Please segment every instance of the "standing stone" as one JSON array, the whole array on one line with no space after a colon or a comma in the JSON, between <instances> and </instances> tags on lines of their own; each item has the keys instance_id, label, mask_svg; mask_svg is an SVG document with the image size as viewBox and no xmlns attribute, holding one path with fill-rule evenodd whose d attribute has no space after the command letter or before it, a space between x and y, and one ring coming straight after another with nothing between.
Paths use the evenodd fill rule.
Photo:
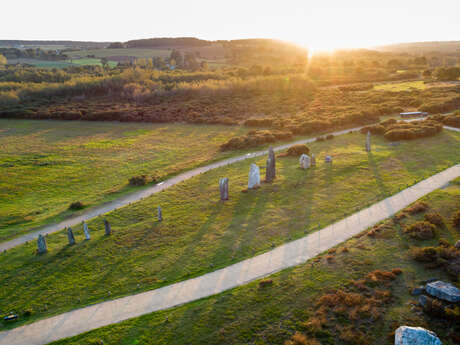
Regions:
<instances>
[{"instance_id":1,"label":"standing stone","mask_svg":"<svg viewBox=\"0 0 460 345\"><path fill-rule=\"evenodd\" d=\"M105 235L107 235L107 236L111 234L111 227L109 222L105 219L104 220L105 231Z\"/></svg>"},{"instance_id":2,"label":"standing stone","mask_svg":"<svg viewBox=\"0 0 460 345\"><path fill-rule=\"evenodd\" d=\"M38 254L43 254L47 252L47 246L45 237L40 234L39 234L37 242L38 250Z\"/></svg>"},{"instance_id":3,"label":"standing stone","mask_svg":"<svg viewBox=\"0 0 460 345\"><path fill-rule=\"evenodd\" d=\"M266 164L266 182L271 182L275 179L276 175L276 164L275 155L274 151L272 147L270 147L268 153L268 158Z\"/></svg>"},{"instance_id":4,"label":"standing stone","mask_svg":"<svg viewBox=\"0 0 460 345\"><path fill-rule=\"evenodd\" d=\"M395 345L441 345L441 341L434 332L427 330L423 328L419 327L400 326L395 332Z\"/></svg>"},{"instance_id":5,"label":"standing stone","mask_svg":"<svg viewBox=\"0 0 460 345\"><path fill-rule=\"evenodd\" d=\"M328 163L332 163L332 157L329 155L327 155L325 159L325 162Z\"/></svg>"},{"instance_id":6,"label":"standing stone","mask_svg":"<svg viewBox=\"0 0 460 345\"><path fill-rule=\"evenodd\" d=\"M367 132L366 143L366 150L367 152L371 152L371 135L370 131Z\"/></svg>"},{"instance_id":7,"label":"standing stone","mask_svg":"<svg viewBox=\"0 0 460 345\"><path fill-rule=\"evenodd\" d=\"M227 178L222 178L219 180L220 198L223 201L230 199L229 198L228 183L229 179Z\"/></svg>"},{"instance_id":8,"label":"standing stone","mask_svg":"<svg viewBox=\"0 0 460 345\"><path fill-rule=\"evenodd\" d=\"M157 208L158 214L158 220L160 223L163 219L162 215L162 211L161 206L158 206L158 210Z\"/></svg>"},{"instance_id":9,"label":"standing stone","mask_svg":"<svg viewBox=\"0 0 460 345\"><path fill-rule=\"evenodd\" d=\"M302 154L299 159L300 168L305 169L306 169L310 168L311 164L311 160L309 156L305 154Z\"/></svg>"},{"instance_id":10,"label":"standing stone","mask_svg":"<svg viewBox=\"0 0 460 345\"><path fill-rule=\"evenodd\" d=\"M69 245L74 245L75 243L75 239L72 228L70 227L67 228L67 233Z\"/></svg>"},{"instance_id":11,"label":"standing stone","mask_svg":"<svg viewBox=\"0 0 460 345\"><path fill-rule=\"evenodd\" d=\"M260 170L258 166L256 164L252 163L250 167L249 177L248 182L248 189L251 189L260 186Z\"/></svg>"},{"instance_id":12,"label":"standing stone","mask_svg":"<svg viewBox=\"0 0 460 345\"><path fill-rule=\"evenodd\" d=\"M316 166L316 158L314 154L312 154L311 157L311 166Z\"/></svg>"},{"instance_id":13,"label":"standing stone","mask_svg":"<svg viewBox=\"0 0 460 345\"><path fill-rule=\"evenodd\" d=\"M87 240L91 240L90 239L89 229L87 224L84 220L83 222L83 228L85 236L86 241Z\"/></svg>"}]
</instances>

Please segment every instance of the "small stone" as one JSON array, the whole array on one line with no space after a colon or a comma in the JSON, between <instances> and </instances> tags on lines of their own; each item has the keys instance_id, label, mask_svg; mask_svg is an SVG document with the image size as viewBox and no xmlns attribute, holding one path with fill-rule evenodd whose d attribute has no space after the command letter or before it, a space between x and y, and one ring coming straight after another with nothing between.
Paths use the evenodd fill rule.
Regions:
<instances>
[{"instance_id":1,"label":"small stone","mask_svg":"<svg viewBox=\"0 0 460 345\"><path fill-rule=\"evenodd\" d=\"M307 169L311 167L311 160L309 156L305 154L302 154L299 159L299 162L300 168L305 169Z\"/></svg>"},{"instance_id":2,"label":"small stone","mask_svg":"<svg viewBox=\"0 0 460 345\"><path fill-rule=\"evenodd\" d=\"M427 296L422 294L423 295L420 295L418 300L420 307L421 305L424 309L425 308L429 301L432 300L431 298Z\"/></svg>"},{"instance_id":3,"label":"small stone","mask_svg":"<svg viewBox=\"0 0 460 345\"><path fill-rule=\"evenodd\" d=\"M437 281L426 284L426 292L433 296L446 301L454 303L460 302L460 290L451 284L446 282L440 281Z\"/></svg>"},{"instance_id":4,"label":"small stone","mask_svg":"<svg viewBox=\"0 0 460 345\"><path fill-rule=\"evenodd\" d=\"M86 241L87 240L90 240L90 235L88 226L86 222L84 220L83 222L83 228L85 236Z\"/></svg>"},{"instance_id":5,"label":"small stone","mask_svg":"<svg viewBox=\"0 0 460 345\"><path fill-rule=\"evenodd\" d=\"M441 345L441 341L434 332L427 330L423 328L419 327L400 326L395 333L395 345Z\"/></svg>"},{"instance_id":6,"label":"small stone","mask_svg":"<svg viewBox=\"0 0 460 345\"><path fill-rule=\"evenodd\" d=\"M328 163L332 163L332 157L329 155L328 154L325 158L325 162Z\"/></svg>"},{"instance_id":7,"label":"small stone","mask_svg":"<svg viewBox=\"0 0 460 345\"><path fill-rule=\"evenodd\" d=\"M271 182L275 179L276 175L276 162L275 155L274 151L272 147L270 147L268 153L268 158L266 164L266 182Z\"/></svg>"},{"instance_id":8,"label":"small stone","mask_svg":"<svg viewBox=\"0 0 460 345\"><path fill-rule=\"evenodd\" d=\"M43 254L47 252L47 246L45 237L40 234L39 234L37 242L38 250L38 254Z\"/></svg>"},{"instance_id":9,"label":"small stone","mask_svg":"<svg viewBox=\"0 0 460 345\"><path fill-rule=\"evenodd\" d=\"M219 181L220 199L223 201L228 200L229 198L228 184L229 180L228 178L221 178Z\"/></svg>"},{"instance_id":10,"label":"small stone","mask_svg":"<svg viewBox=\"0 0 460 345\"><path fill-rule=\"evenodd\" d=\"M418 296L424 293L425 291L425 290L424 286L418 286L420 287L416 287L412 289L411 294L414 296Z\"/></svg>"},{"instance_id":11,"label":"small stone","mask_svg":"<svg viewBox=\"0 0 460 345\"><path fill-rule=\"evenodd\" d=\"M158 214L158 220L160 223L163 219L162 215L162 211L161 206L158 206L157 212Z\"/></svg>"},{"instance_id":12,"label":"small stone","mask_svg":"<svg viewBox=\"0 0 460 345\"><path fill-rule=\"evenodd\" d=\"M70 227L67 228L67 233L69 245L74 245L75 243L75 239L72 228Z\"/></svg>"},{"instance_id":13,"label":"small stone","mask_svg":"<svg viewBox=\"0 0 460 345\"><path fill-rule=\"evenodd\" d=\"M256 164L252 163L250 166L250 169L248 181L248 189L252 189L257 187L260 186L260 170L258 166Z\"/></svg>"},{"instance_id":14,"label":"small stone","mask_svg":"<svg viewBox=\"0 0 460 345\"><path fill-rule=\"evenodd\" d=\"M106 235L108 236L111 235L111 227L109 222L105 219L104 218L105 234Z\"/></svg>"}]
</instances>

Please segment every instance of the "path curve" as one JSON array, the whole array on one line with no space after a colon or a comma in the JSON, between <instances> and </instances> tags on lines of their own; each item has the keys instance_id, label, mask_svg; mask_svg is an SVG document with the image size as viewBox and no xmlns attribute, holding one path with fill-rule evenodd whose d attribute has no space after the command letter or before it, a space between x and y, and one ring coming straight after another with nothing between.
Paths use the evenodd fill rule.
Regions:
<instances>
[{"instance_id":1,"label":"path curve","mask_svg":"<svg viewBox=\"0 0 460 345\"><path fill-rule=\"evenodd\" d=\"M7 331L0 333L0 345L40 345L64 338L74 336L104 326L160 310L169 308L220 293L226 290L239 286L290 267L298 265L352 237L401 210L425 195L445 185L450 181L460 176L460 164L457 164L367 208L307 236L280 246L268 252L198 277L153 290L97 304L45 319Z\"/></svg>"},{"instance_id":2,"label":"path curve","mask_svg":"<svg viewBox=\"0 0 460 345\"><path fill-rule=\"evenodd\" d=\"M36 240L39 234L48 234L57 232L67 227L75 226L79 224L83 221L87 221L93 218L120 208L143 199L193 177L208 171L251 158L268 154L268 150L264 150L227 159L220 161L182 173L166 180L155 185L127 195L100 206L95 207L80 215L69 218L58 223L50 224L16 238L0 243L0 252L10 249L30 241ZM297 144L307 144L315 141L316 137L313 138L303 139L275 147L275 151L283 150ZM344 134L353 131L358 131L363 127L357 127L330 133L336 136Z\"/></svg>"}]
</instances>

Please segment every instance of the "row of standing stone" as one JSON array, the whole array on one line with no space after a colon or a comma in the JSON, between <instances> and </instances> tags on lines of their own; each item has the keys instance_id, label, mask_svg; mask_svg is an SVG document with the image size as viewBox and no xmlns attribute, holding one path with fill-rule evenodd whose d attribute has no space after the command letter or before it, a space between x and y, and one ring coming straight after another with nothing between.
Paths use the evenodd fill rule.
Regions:
<instances>
[{"instance_id":1,"label":"row of standing stone","mask_svg":"<svg viewBox=\"0 0 460 345\"><path fill-rule=\"evenodd\" d=\"M266 163L266 182L272 182L276 177L276 162L275 153L273 147L270 147L268 151L268 157ZM260 175L260 169L256 164L252 163L250 166L250 170L248 180L248 189L258 188L261 182ZM316 166L316 158L314 154L310 155L302 154L299 159L300 168L307 169L313 166ZM221 178L219 181L220 198L223 202L229 199L229 178ZM42 254L47 252L47 246L45 237L39 233L37 244L38 248L38 253ZM72 227L66 227L69 245L74 245L76 242ZM90 233L87 223L83 220L83 229L85 236L85 240L90 240ZM105 235L109 235L112 233L110 223L104 218ZM365 147L367 152L371 151L370 131L367 134ZM158 214L158 221L162 222L163 216L161 206L158 206L157 212ZM332 157L328 155L325 159L325 163L332 163Z\"/></svg>"}]
</instances>

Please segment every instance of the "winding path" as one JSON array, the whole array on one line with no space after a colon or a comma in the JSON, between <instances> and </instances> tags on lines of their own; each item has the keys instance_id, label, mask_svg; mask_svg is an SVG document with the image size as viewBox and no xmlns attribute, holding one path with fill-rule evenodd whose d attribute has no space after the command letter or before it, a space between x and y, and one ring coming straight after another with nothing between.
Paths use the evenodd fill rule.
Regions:
<instances>
[{"instance_id":1,"label":"winding path","mask_svg":"<svg viewBox=\"0 0 460 345\"><path fill-rule=\"evenodd\" d=\"M185 172L159 183L155 185L127 195L115 200L97 207L93 208L82 214L74 217L69 218L58 223L51 224L40 228L31 232L11 240L0 243L0 252L10 249L29 241L36 240L39 234L47 234L57 232L67 227L71 227L101 215L120 208L143 199L193 177L211 170L237 162L267 154L268 150L264 150L223 160ZM316 140L317 137L300 140L279 146L273 149L276 151L283 150L297 144L303 144L310 143ZM341 135L353 131L359 131L362 127L355 128L334 132L333 135Z\"/></svg>"},{"instance_id":2,"label":"winding path","mask_svg":"<svg viewBox=\"0 0 460 345\"><path fill-rule=\"evenodd\" d=\"M93 305L65 313L0 333L0 345L38 345L69 337L101 327L156 311L173 307L222 292L279 271L302 263L350 238L377 223L391 216L423 196L445 185L450 181L460 176L460 164L457 164L367 208L307 236L280 246L268 252L198 277L153 290ZM267 151L262 151L226 160L179 175L158 185L112 203L85 215L87 217L104 213L155 193L195 175L225 165L251 157L263 155ZM277 147L277 151L298 143L308 143L315 139L308 139ZM49 232L57 231L67 224L63 222L49 227ZM85 219L80 216L67 221L77 223ZM338 135L351 131L347 130L334 133ZM445 127L459 132L460 129Z\"/></svg>"}]
</instances>

